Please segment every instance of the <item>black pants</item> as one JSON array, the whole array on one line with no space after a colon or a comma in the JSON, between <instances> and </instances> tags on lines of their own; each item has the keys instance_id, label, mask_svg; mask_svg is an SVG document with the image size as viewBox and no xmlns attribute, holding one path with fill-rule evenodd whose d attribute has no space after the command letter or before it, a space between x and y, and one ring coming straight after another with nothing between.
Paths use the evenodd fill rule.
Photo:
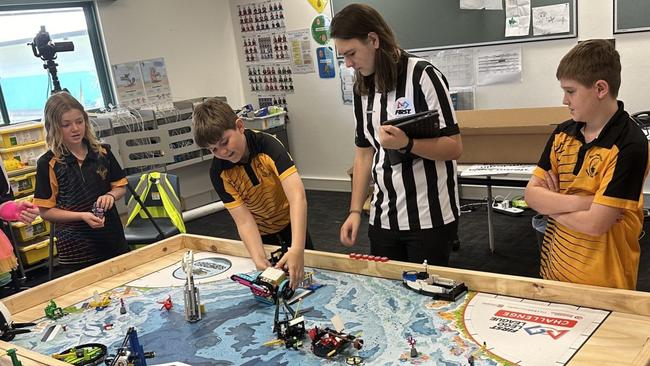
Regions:
<instances>
[{"instance_id":1,"label":"black pants","mask_svg":"<svg viewBox=\"0 0 650 366\"><path fill-rule=\"evenodd\" d=\"M368 235L370 240L371 254L377 256L384 256L390 259L415 263L421 263L426 259L428 264L447 266L449 262L449 258L453 243L457 235L458 222L454 221L441 227L426 229L404 231L383 229L379 227L369 226Z\"/></svg>"},{"instance_id":2,"label":"black pants","mask_svg":"<svg viewBox=\"0 0 650 366\"><path fill-rule=\"evenodd\" d=\"M289 248L292 242L291 223L285 227L285 228L278 232L274 234L269 234L260 236L264 244L268 244L281 246L285 250ZM305 249L314 249L312 241L309 233L307 229L305 240Z\"/></svg>"}]
</instances>

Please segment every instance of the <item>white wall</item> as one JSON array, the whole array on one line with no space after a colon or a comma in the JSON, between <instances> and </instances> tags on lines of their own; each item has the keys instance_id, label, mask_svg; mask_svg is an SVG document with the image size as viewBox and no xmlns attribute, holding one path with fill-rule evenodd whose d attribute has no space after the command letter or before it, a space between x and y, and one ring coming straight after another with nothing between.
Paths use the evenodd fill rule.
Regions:
<instances>
[{"instance_id":1,"label":"white wall","mask_svg":"<svg viewBox=\"0 0 650 366\"><path fill-rule=\"evenodd\" d=\"M164 57L174 101L205 96L225 96L234 107L243 103L242 82L238 72L240 66L236 54L238 50L233 32L232 19L228 0L122 0L118 1L97 1L98 10L110 65L120 63L160 57ZM204 161L197 164L169 171L181 177L181 194L185 210L201 206L218 198L212 187L208 177L209 161Z\"/></svg>"},{"instance_id":2,"label":"white wall","mask_svg":"<svg viewBox=\"0 0 650 366\"><path fill-rule=\"evenodd\" d=\"M291 121L288 127L290 150L307 188L317 189L350 190L349 178L346 174L346 170L352 163L354 140L353 134L354 130L352 109L342 104L338 71L336 77L331 79L320 79L317 73L305 74L293 74L294 87L295 93L286 95ZM312 19L318 14L306 0L287 0L283 1L286 30L310 29ZM244 95L248 102L257 105L257 95L249 92L247 70L244 65L240 71L242 79ZM233 20L238 23L237 4L246 4L247 0L230 0ZM237 26L235 32L237 45L241 48L241 34ZM315 49L320 46L312 40L312 53L315 61ZM237 50L240 64L245 65L242 52ZM323 14L330 15L329 5Z\"/></svg>"},{"instance_id":3,"label":"white wall","mask_svg":"<svg viewBox=\"0 0 650 366\"><path fill-rule=\"evenodd\" d=\"M98 10L110 64L141 60L151 58L164 57L174 100L178 100L206 96L226 96L234 106L242 103L242 83L236 70L240 68L236 55L238 51L233 33L233 27L228 0L125 0L121 1L98 1Z\"/></svg>"},{"instance_id":4,"label":"white wall","mask_svg":"<svg viewBox=\"0 0 650 366\"><path fill-rule=\"evenodd\" d=\"M240 45L241 39L235 5L246 0L124 0L98 3L110 62L116 63L163 56L166 61L174 99L180 99L210 95L225 95L234 108L248 102L256 104L256 95L248 92L247 72ZM316 73L294 75L295 94L288 94L291 122L289 129L290 149L307 187L343 190L350 189L346 170L352 163L354 146L353 139L353 114L351 106L342 105L338 73L335 79L320 79ZM576 39L526 43L522 44L523 60L523 82L481 87L477 89L476 106L480 109L555 106L561 105L561 91L555 76L555 69L561 57L576 43ZM620 96L629 111L650 109L647 97L650 93L650 32L615 35L623 66L623 79ZM579 39L612 38L612 3L608 0L581 1L578 10L578 25ZM286 30L307 29L317 12L304 0L284 0ZM312 41L313 53L318 45ZM329 7L323 12L331 16Z\"/></svg>"},{"instance_id":5,"label":"white wall","mask_svg":"<svg viewBox=\"0 0 650 366\"><path fill-rule=\"evenodd\" d=\"M553 106L561 105L561 90L555 76L556 67L564 54L580 40L596 38L615 38L617 51L621 54L622 72L622 83L618 98L624 101L628 111L632 112L650 109L650 104L646 96L650 91L649 73L650 67L648 60L650 53L650 32L613 35L613 9L612 2L607 0L580 1L578 8L578 40L574 39L527 43L522 43L523 73L522 83L487 86L477 88L476 107L480 109Z\"/></svg>"}]
</instances>

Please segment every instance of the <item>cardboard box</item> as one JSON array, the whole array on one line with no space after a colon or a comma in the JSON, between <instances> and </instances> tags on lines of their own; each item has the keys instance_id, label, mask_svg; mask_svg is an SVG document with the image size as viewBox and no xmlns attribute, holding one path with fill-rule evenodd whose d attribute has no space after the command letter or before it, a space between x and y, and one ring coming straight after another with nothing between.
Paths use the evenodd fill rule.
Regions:
<instances>
[{"instance_id":1,"label":"cardboard box","mask_svg":"<svg viewBox=\"0 0 650 366\"><path fill-rule=\"evenodd\" d=\"M568 107L544 107L539 108L502 109L461 111L456 112L463 143L463 153L458 163L502 163L537 164L548 139L557 125L571 118Z\"/></svg>"}]
</instances>

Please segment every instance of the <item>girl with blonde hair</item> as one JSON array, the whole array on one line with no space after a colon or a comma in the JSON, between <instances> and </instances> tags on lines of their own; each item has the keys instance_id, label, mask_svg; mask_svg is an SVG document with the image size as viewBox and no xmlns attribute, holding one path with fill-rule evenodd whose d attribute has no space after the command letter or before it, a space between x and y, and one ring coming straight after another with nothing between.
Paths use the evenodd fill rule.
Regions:
<instances>
[{"instance_id":1,"label":"girl with blonde hair","mask_svg":"<svg viewBox=\"0 0 650 366\"><path fill-rule=\"evenodd\" d=\"M57 246L60 264L79 269L119 255L128 252L122 225L114 203L124 196L127 181L121 168L111 151L109 146L101 144L96 137L90 125L88 116L80 102L64 91L50 96L45 106L44 115L48 146L50 150L38 159L34 204L38 207L43 218L56 224Z\"/></svg>"}]
</instances>

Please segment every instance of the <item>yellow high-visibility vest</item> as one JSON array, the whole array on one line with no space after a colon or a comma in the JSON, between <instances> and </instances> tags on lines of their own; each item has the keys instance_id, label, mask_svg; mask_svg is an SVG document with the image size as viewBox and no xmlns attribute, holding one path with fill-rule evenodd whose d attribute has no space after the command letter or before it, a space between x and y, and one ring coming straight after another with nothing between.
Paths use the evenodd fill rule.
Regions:
<instances>
[{"instance_id":1,"label":"yellow high-visibility vest","mask_svg":"<svg viewBox=\"0 0 650 366\"><path fill-rule=\"evenodd\" d=\"M164 217L169 217L174 225L178 228L181 233L185 233L186 229L183 221L181 203L179 198L168 179L166 173L152 172L147 174L143 174L134 190L144 204L154 184L160 196L161 206L147 206L147 209L153 218ZM130 212L126 225L128 226L138 214L143 218L147 218L139 203L131 196L127 204L128 212Z\"/></svg>"}]
</instances>

